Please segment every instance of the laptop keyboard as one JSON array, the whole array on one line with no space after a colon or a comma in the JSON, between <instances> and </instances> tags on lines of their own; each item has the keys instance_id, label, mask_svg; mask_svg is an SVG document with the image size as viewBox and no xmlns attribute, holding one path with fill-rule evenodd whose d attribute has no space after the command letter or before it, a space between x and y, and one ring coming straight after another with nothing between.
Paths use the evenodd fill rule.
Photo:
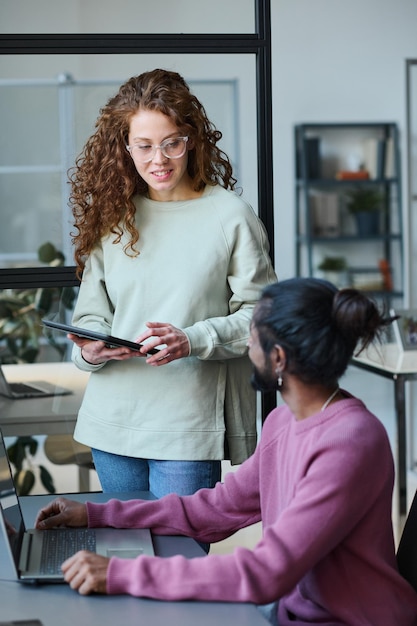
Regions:
<instances>
[{"instance_id":1,"label":"laptop keyboard","mask_svg":"<svg viewBox=\"0 0 417 626\"><path fill-rule=\"evenodd\" d=\"M9 386L11 390L15 393L22 394L30 393L42 395L44 392L41 390L34 387L26 384L24 383L9 383Z\"/></svg>"},{"instance_id":2,"label":"laptop keyboard","mask_svg":"<svg viewBox=\"0 0 417 626\"><path fill-rule=\"evenodd\" d=\"M48 530L44 535L42 544L41 567L41 574L57 574L61 573L61 564L68 558L80 550L88 550L94 552L96 551L96 538L95 531L91 529L58 529Z\"/></svg>"}]
</instances>

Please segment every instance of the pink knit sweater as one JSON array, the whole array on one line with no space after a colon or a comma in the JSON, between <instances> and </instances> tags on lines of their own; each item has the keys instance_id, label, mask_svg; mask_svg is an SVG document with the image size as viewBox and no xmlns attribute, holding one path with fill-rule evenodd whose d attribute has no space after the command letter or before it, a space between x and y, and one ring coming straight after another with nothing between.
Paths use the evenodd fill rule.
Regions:
<instances>
[{"instance_id":1,"label":"pink knit sweater","mask_svg":"<svg viewBox=\"0 0 417 626\"><path fill-rule=\"evenodd\" d=\"M267 603L280 598L278 614L280 626L319 624L323 626L415 626L417 622L417 594L397 572L391 518L392 494L394 477L393 460L386 432L379 420L369 412L359 399L349 397L302 421L297 421L286 406L275 409L266 420L260 442L253 456L214 489L202 490L193 496L181 497L170 495L158 501L111 501L104 505L88 503L89 526L149 527L157 534L187 535L205 542L216 542L262 519L263 537L253 550L238 548L231 555L212 555L191 559L180 556L165 558L141 556L133 560L111 559L108 574L107 590L110 595L122 593L165 600L197 599L201 600Z\"/></svg>"}]
</instances>

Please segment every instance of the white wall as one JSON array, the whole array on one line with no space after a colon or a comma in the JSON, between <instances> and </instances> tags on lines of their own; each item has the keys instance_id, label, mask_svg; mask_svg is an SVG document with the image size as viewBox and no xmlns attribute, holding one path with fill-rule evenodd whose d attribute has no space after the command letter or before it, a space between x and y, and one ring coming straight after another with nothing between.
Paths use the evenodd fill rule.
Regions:
<instances>
[{"instance_id":1,"label":"white wall","mask_svg":"<svg viewBox=\"0 0 417 626\"><path fill-rule=\"evenodd\" d=\"M406 106L405 94L406 58L417 58L417 2L413 0L352 0L348 2L320 0L271 0L272 22L274 131L274 170L277 271L282 278L294 274L294 209L293 124L303 122L340 121L391 121L399 123L403 161L403 179L404 209L406 205L405 152Z\"/></svg>"}]
</instances>

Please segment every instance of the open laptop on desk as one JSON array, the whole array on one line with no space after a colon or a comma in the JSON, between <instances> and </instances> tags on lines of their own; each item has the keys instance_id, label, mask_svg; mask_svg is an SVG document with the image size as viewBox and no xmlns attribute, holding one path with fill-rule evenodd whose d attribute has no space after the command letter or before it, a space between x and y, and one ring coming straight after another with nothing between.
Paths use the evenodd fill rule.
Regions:
<instances>
[{"instance_id":1,"label":"open laptop on desk","mask_svg":"<svg viewBox=\"0 0 417 626\"><path fill-rule=\"evenodd\" d=\"M38 583L65 582L60 566L65 559L81 549L86 549L108 557L133 558L142 554L154 556L152 538L149 529L125 529L103 528L96 529L74 528L60 528L41 531L34 529L26 529L3 438L0 432L0 532L3 536L15 575L20 582ZM57 544L64 539L69 543L69 552L63 553L63 547ZM51 554L46 554L46 549L51 550Z\"/></svg>"},{"instance_id":2,"label":"open laptop on desk","mask_svg":"<svg viewBox=\"0 0 417 626\"><path fill-rule=\"evenodd\" d=\"M20 399L44 397L48 397L58 395L67 395L73 393L70 390L53 384L42 381L24 382L13 382L9 383L6 378L3 370L0 364L0 394L11 399Z\"/></svg>"}]
</instances>

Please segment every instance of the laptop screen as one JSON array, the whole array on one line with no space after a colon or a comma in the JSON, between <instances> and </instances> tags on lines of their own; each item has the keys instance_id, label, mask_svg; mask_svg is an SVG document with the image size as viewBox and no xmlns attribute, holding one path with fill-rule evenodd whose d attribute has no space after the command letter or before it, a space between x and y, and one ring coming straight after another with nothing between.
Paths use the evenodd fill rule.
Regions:
<instances>
[{"instance_id":1,"label":"laptop screen","mask_svg":"<svg viewBox=\"0 0 417 626\"><path fill-rule=\"evenodd\" d=\"M18 567L21 545L25 528L22 512L20 506L12 478L11 470L3 438L0 434L0 505L2 520L2 528L5 540L8 545L11 554L17 571Z\"/></svg>"},{"instance_id":2,"label":"laptop screen","mask_svg":"<svg viewBox=\"0 0 417 626\"><path fill-rule=\"evenodd\" d=\"M11 391L5 376L2 368L0 363L0 394L5 396L7 397L11 397L12 395Z\"/></svg>"}]
</instances>

